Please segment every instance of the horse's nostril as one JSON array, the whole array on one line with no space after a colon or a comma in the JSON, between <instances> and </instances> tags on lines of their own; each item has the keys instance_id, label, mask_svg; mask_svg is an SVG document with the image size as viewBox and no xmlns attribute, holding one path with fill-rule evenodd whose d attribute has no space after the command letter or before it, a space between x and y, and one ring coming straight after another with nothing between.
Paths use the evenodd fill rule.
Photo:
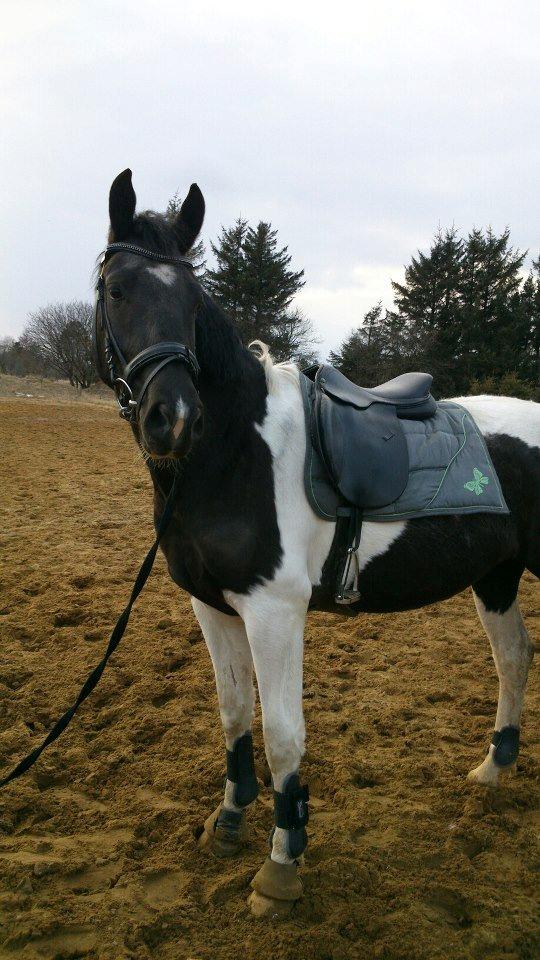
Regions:
<instances>
[{"instance_id":1,"label":"horse's nostril","mask_svg":"<svg viewBox=\"0 0 540 960\"><path fill-rule=\"evenodd\" d=\"M165 404L161 403L154 405L148 412L145 421L145 427L152 435L164 435L169 431L171 424L168 408Z\"/></svg>"}]
</instances>

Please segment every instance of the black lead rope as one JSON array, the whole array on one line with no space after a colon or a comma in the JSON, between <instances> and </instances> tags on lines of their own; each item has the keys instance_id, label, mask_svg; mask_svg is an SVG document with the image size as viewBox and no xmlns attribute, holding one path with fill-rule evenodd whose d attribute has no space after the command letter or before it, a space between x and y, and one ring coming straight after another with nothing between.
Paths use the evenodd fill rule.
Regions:
<instances>
[{"instance_id":1,"label":"black lead rope","mask_svg":"<svg viewBox=\"0 0 540 960\"><path fill-rule=\"evenodd\" d=\"M0 780L0 789L20 776L33 766L45 749L58 738L68 725L76 712L98 683L111 656L117 647L126 629L133 605L141 592L151 572L161 538L171 518L176 487L176 474L174 474L172 485L157 529L156 538L141 566L134 583L129 601L119 618L113 630L105 653L101 661L91 672L83 685L75 702L57 721L43 742L26 756L7 776Z\"/></svg>"}]
</instances>

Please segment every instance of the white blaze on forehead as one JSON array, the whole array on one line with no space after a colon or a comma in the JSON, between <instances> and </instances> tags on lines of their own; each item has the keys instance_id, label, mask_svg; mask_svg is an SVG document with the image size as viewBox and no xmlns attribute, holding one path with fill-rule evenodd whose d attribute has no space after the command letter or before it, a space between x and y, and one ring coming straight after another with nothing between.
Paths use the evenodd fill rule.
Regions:
<instances>
[{"instance_id":1,"label":"white blaze on forehead","mask_svg":"<svg viewBox=\"0 0 540 960\"><path fill-rule=\"evenodd\" d=\"M145 267L149 272L165 285L170 286L174 283L177 275L173 267L167 264L158 264Z\"/></svg>"}]
</instances>

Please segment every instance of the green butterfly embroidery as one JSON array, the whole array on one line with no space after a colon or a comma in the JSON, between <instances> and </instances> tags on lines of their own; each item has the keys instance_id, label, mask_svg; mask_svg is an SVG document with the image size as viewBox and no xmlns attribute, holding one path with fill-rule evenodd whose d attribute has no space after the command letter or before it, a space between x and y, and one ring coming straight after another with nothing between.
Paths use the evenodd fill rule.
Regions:
<instances>
[{"instance_id":1,"label":"green butterfly embroidery","mask_svg":"<svg viewBox=\"0 0 540 960\"><path fill-rule=\"evenodd\" d=\"M464 488L478 495L482 494L483 490L483 487L490 483L488 477L483 475L481 470L475 467L473 470L474 479L469 481L464 484Z\"/></svg>"}]
</instances>

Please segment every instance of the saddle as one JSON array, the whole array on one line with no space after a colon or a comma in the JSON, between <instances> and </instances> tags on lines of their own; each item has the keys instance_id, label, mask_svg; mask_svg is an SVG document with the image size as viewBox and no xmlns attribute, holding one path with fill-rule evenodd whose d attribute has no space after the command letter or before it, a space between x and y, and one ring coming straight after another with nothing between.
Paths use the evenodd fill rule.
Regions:
<instances>
[{"instance_id":1,"label":"saddle","mask_svg":"<svg viewBox=\"0 0 540 960\"><path fill-rule=\"evenodd\" d=\"M430 393L432 376L422 373L408 373L373 388L358 387L330 365L309 367L300 378L307 438L304 476L305 496L317 517L335 523L334 539L316 590L341 605L354 604L361 599L359 583L358 549L364 520L379 522L423 517L480 513L509 513L486 443L469 411L453 401L436 402Z\"/></svg>"},{"instance_id":2,"label":"saddle","mask_svg":"<svg viewBox=\"0 0 540 960\"><path fill-rule=\"evenodd\" d=\"M406 373L371 389L355 385L331 365L324 364L304 370L304 375L312 381L310 427L311 440L324 464L334 487L348 504L363 510L386 506L399 498L406 486L409 473L409 458L407 444L400 420L424 420L436 414L437 404L430 392L432 376L424 373Z\"/></svg>"},{"instance_id":3,"label":"saddle","mask_svg":"<svg viewBox=\"0 0 540 960\"><path fill-rule=\"evenodd\" d=\"M409 478L409 450L401 420L424 420L435 415L438 406L430 393L432 376L422 373L407 373L373 388L356 386L331 365L324 364L304 370L301 382L307 429L311 442L308 446L305 477L308 499L319 514L336 522L334 541L323 572L332 582L335 602L341 605L352 605L360 599L358 554L364 512L394 503L404 491ZM335 498L329 515L317 502L317 490L330 488Z\"/></svg>"}]
</instances>

